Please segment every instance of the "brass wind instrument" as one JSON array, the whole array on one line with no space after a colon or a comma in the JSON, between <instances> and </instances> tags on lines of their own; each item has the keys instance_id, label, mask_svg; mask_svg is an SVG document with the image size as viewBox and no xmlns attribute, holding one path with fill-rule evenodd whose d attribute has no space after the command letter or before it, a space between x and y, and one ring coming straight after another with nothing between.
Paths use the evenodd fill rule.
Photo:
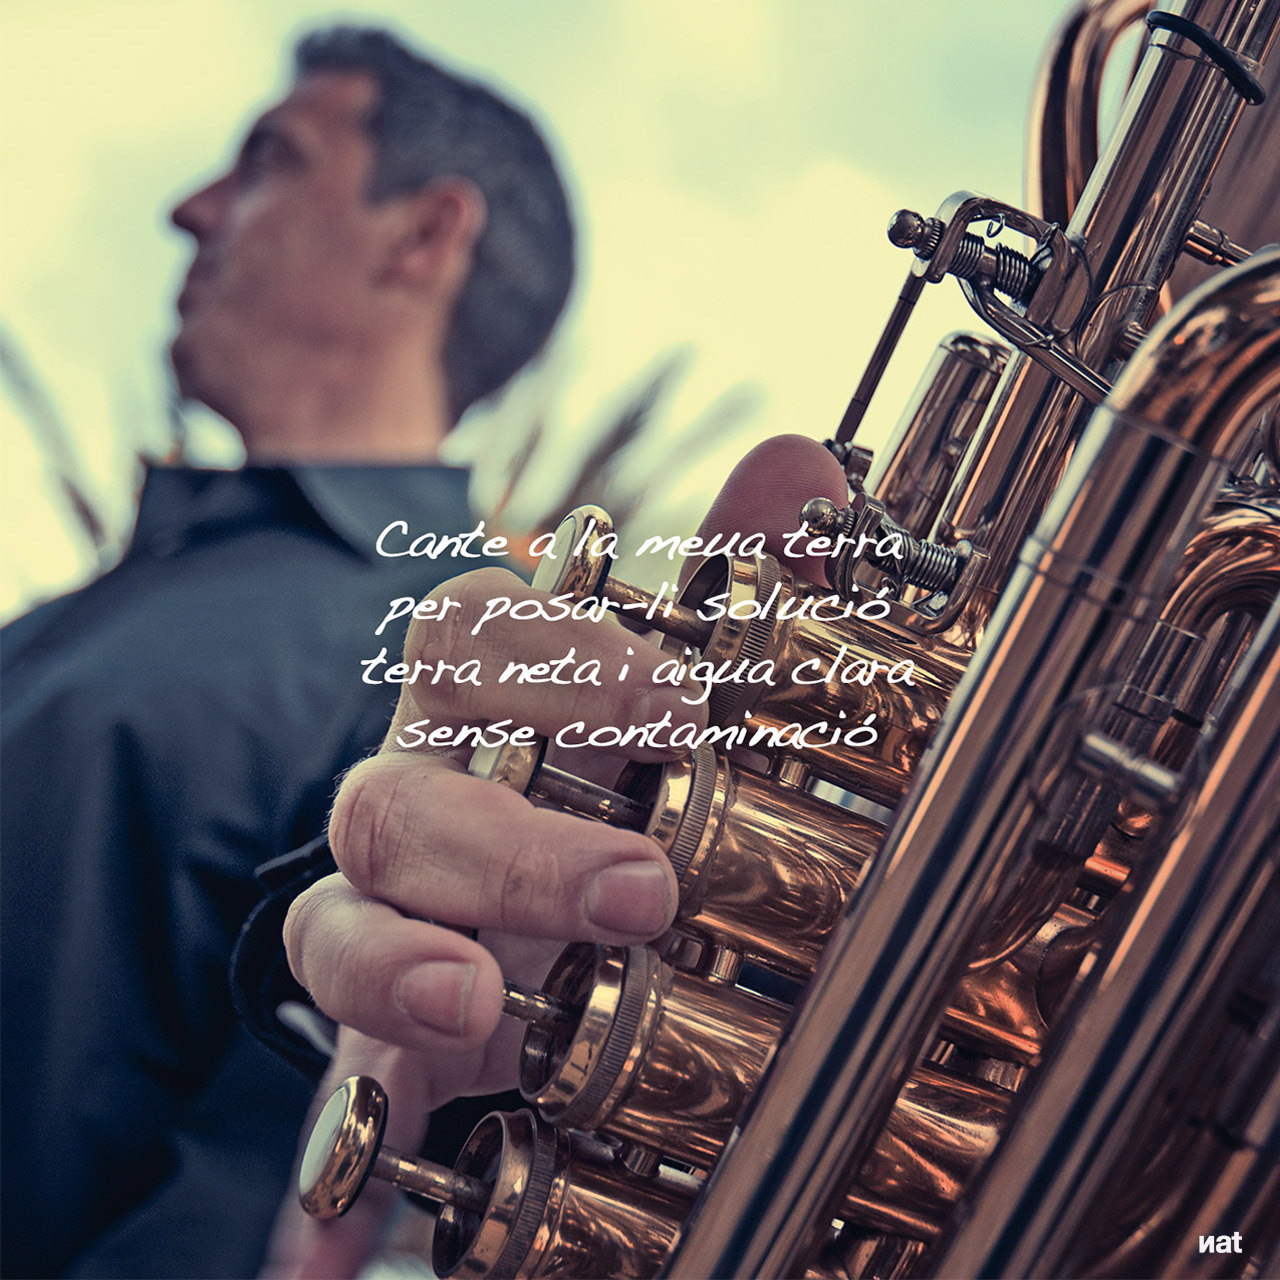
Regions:
<instances>
[{"instance_id":1,"label":"brass wind instrument","mask_svg":"<svg viewBox=\"0 0 1280 1280\"><path fill-rule=\"evenodd\" d=\"M913 257L899 302L830 447L847 470L849 504L809 503L810 529L846 543L829 576L838 599L884 606L840 613L770 556L710 558L654 620L672 654L831 672L818 684L718 686L709 711L724 735L670 765L628 769L611 789L555 769L538 746L478 753L472 769L547 804L653 835L675 865L682 893L674 930L649 948L569 947L537 992L509 986L507 1011L527 1021L520 1084L534 1111L485 1119L453 1171L380 1150L386 1101L371 1082L350 1082L325 1112L304 1165L304 1204L319 1214L341 1212L367 1176L386 1177L443 1204L433 1263L441 1276L690 1277L1262 1276L1280 1274L1280 406L1280 248L1249 254L1229 231L1196 219L1240 114L1261 108L1263 67L1280 28L1280 0L1184 0L1145 17L1150 34L1117 130L1089 174L1087 139L1060 165L1049 142L1037 151L1035 211L960 192L931 217L896 214L889 235ZM878 461L857 444L857 426L920 291L950 274L1001 341L955 334L944 343L888 451ZM1130 0L1089 0L1068 24L1094 44L1063 44L1040 108L1047 135L1087 133L1100 49L1146 9ZM624 603L647 600L590 550L544 562L536 586ZM1181 254L1222 268L1160 318L1161 295ZM561 529L568 548L585 521L608 517L584 510ZM705 602L723 595L741 608L712 616ZM1280 151L1255 157L1274 180ZM871 723L871 739L838 728ZM748 763L721 745L750 746Z\"/></svg>"}]
</instances>

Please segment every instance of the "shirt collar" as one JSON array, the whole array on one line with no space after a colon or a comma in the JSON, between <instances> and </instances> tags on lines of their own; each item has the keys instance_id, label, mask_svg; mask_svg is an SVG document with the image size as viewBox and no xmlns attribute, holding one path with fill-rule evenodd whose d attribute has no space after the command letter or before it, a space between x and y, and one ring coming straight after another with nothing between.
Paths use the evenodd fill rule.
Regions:
<instances>
[{"instance_id":1,"label":"shirt collar","mask_svg":"<svg viewBox=\"0 0 1280 1280\"><path fill-rule=\"evenodd\" d=\"M304 466L290 469L297 485L328 527L352 549L369 561L383 560L375 550L380 533L394 520L406 520L410 528L454 533L469 528L473 520L468 500L469 471L455 467L419 465L415 466Z\"/></svg>"},{"instance_id":2,"label":"shirt collar","mask_svg":"<svg viewBox=\"0 0 1280 1280\"><path fill-rule=\"evenodd\" d=\"M469 474L465 469L435 465L246 467L232 471L148 465L129 554L243 524L299 524L311 512L341 542L370 563L383 561L376 551L377 536L394 520L405 520L412 529L458 532L473 522L467 498Z\"/></svg>"}]
</instances>

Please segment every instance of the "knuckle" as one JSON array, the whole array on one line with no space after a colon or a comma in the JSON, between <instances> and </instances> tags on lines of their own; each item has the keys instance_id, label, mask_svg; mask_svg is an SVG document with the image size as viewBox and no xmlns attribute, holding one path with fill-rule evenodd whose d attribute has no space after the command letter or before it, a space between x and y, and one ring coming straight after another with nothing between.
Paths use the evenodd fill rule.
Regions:
<instances>
[{"instance_id":1,"label":"knuckle","mask_svg":"<svg viewBox=\"0 0 1280 1280\"><path fill-rule=\"evenodd\" d=\"M630 715L625 705L626 699L621 704L612 690L604 690L588 685L576 685L571 688L556 691L561 695L560 719L566 724L580 721L592 728L607 726L622 728L636 721Z\"/></svg>"},{"instance_id":2,"label":"knuckle","mask_svg":"<svg viewBox=\"0 0 1280 1280\"><path fill-rule=\"evenodd\" d=\"M496 597L509 596L514 597L529 590L524 583L511 571L494 566L490 566L469 572L456 581L457 595L461 608L453 613L457 629L469 633L482 616L489 601Z\"/></svg>"},{"instance_id":3,"label":"knuckle","mask_svg":"<svg viewBox=\"0 0 1280 1280\"><path fill-rule=\"evenodd\" d=\"M329 838L336 862L346 877L360 891L377 897L395 882L395 876L403 860L408 842L405 815L405 789L407 780L404 769L379 767L378 762L388 757L375 757L350 773L338 793L330 819Z\"/></svg>"},{"instance_id":4,"label":"knuckle","mask_svg":"<svg viewBox=\"0 0 1280 1280\"><path fill-rule=\"evenodd\" d=\"M312 994L326 1013L340 1021L360 1020L361 1012L378 1001L394 977L395 969L379 949L376 938L370 938L368 931L368 912L373 904L365 903L360 905L342 930L334 933L325 961L330 980L325 991Z\"/></svg>"},{"instance_id":5,"label":"knuckle","mask_svg":"<svg viewBox=\"0 0 1280 1280\"><path fill-rule=\"evenodd\" d=\"M371 914L377 907L371 900L357 898L342 876L331 876L305 891L292 904L284 925L286 952L293 975L310 994L317 1007L341 1023L359 1022L372 1007L380 1003L395 974L394 955L384 956Z\"/></svg>"},{"instance_id":6,"label":"knuckle","mask_svg":"<svg viewBox=\"0 0 1280 1280\"><path fill-rule=\"evenodd\" d=\"M461 637L461 615L458 609L449 609L430 619L413 618L406 633L404 657L409 664L418 659L427 660L433 657L450 653L456 648ZM425 599L442 598L447 595L443 588L438 588Z\"/></svg>"},{"instance_id":7,"label":"knuckle","mask_svg":"<svg viewBox=\"0 0 1280 1280\"><path fill-rule=\"evenodd\" d=\"M467 585L466 594L475 604L482 607L489 597L495 594L511 594L528 590L526 584L515 574L509 570L498 566L488 566L472 571L463 577Z\"/></svg>"},{"instance_id":8,"label":"knuckle","mask_svg":"<svg viewBox=\"0 0 1280 1280\"><path fill-rule=\"evenodd\" d=\"M650 714L654 705L654 691L662 687L649 682L636 681L619 689L617 696L617 714L622 725L639 723Z\"/></svg>"},{"instance_id":9,"label":"knuckle","mask_svg":"<svg viewBox=\"0 0 1280 1280\"><path fill-rule=\"evenodd\" d=\"M519 578L511 571L494 566L487 566L456 577L436 587L423 599L443 601L448 598L459 607L446 609L430 619L412 618L406 634L405 658L409 660L430 655L447 656L466 646L472 629L479 621L490 598L512 594L527 589Z\"/></svg>"},{"instance_id":10,"label":"knuckle","mask_svg":"<svg viewBox=\"0 0 1280 1280\"><path fill-rule=\"evenodd\" d=\"M283 924L282 935L286 955L291 972L304 989L310 990L305 963L308 938L327 897L333 877L329 877L305 889L290 905Z\"/></svg>"},{"instance_id":11,"label":"knuckle","mask_svg":"<svg viewBox=\"0 0 1280 1280\"><path fill-rule=\"evenodd\" d=\"M563 914L566 889L565 872L558 847L551 846L540 832L525 827L515 836L507 858L489 860L485 869L486 890L495 894L498 927L507 932L527 932L531 922L537 920L548 924L551 917Z\"/></svg>"}]
</instances>

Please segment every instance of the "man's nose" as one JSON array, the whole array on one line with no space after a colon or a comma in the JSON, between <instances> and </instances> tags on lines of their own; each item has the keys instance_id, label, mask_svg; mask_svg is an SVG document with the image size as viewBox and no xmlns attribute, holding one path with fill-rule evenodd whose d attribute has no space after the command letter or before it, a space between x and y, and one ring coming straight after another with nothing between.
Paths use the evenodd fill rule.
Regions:
<instances>
[{"instance_id":1,"label":"man's nose","mask_svg":"<svg viewBox=\"0 0 1280 1280\"><path fill-rule=\"evenodd\" d=\"M228 177L224 176L189 195L172 209L170 219L174 226L200 240L204 239L213 234L224 211Z\"/></svg>"}]
</instances>

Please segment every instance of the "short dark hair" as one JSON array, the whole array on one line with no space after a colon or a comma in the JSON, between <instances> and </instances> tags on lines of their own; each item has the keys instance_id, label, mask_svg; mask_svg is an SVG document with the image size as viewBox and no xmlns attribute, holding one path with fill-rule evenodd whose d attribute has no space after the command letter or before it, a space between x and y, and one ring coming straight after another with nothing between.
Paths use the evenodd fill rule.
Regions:
<instances>
[{"instance_id":1,"label":"short dark hair","mask_svg":"<svg viewBox=\"0 0 1280 1280\"><path fill-rule=\"evenodd\" d=\"M379 87L379 101L367 124L376 151L370 199L377 200L419 189L437 178L457 174L477 185L487 203L487 221L477 244L472 272L457 302L445 348L445 372L454 420L472 403L500 388L542 348L563 307L573 278L574 232L564 188L547 146L529 118L479 84L457 76L416 55L387 32L377 29L341 26L308 34L295 46L295 75L327 71L359 71L371 75Z\"/></svg>"}]
</instances>

